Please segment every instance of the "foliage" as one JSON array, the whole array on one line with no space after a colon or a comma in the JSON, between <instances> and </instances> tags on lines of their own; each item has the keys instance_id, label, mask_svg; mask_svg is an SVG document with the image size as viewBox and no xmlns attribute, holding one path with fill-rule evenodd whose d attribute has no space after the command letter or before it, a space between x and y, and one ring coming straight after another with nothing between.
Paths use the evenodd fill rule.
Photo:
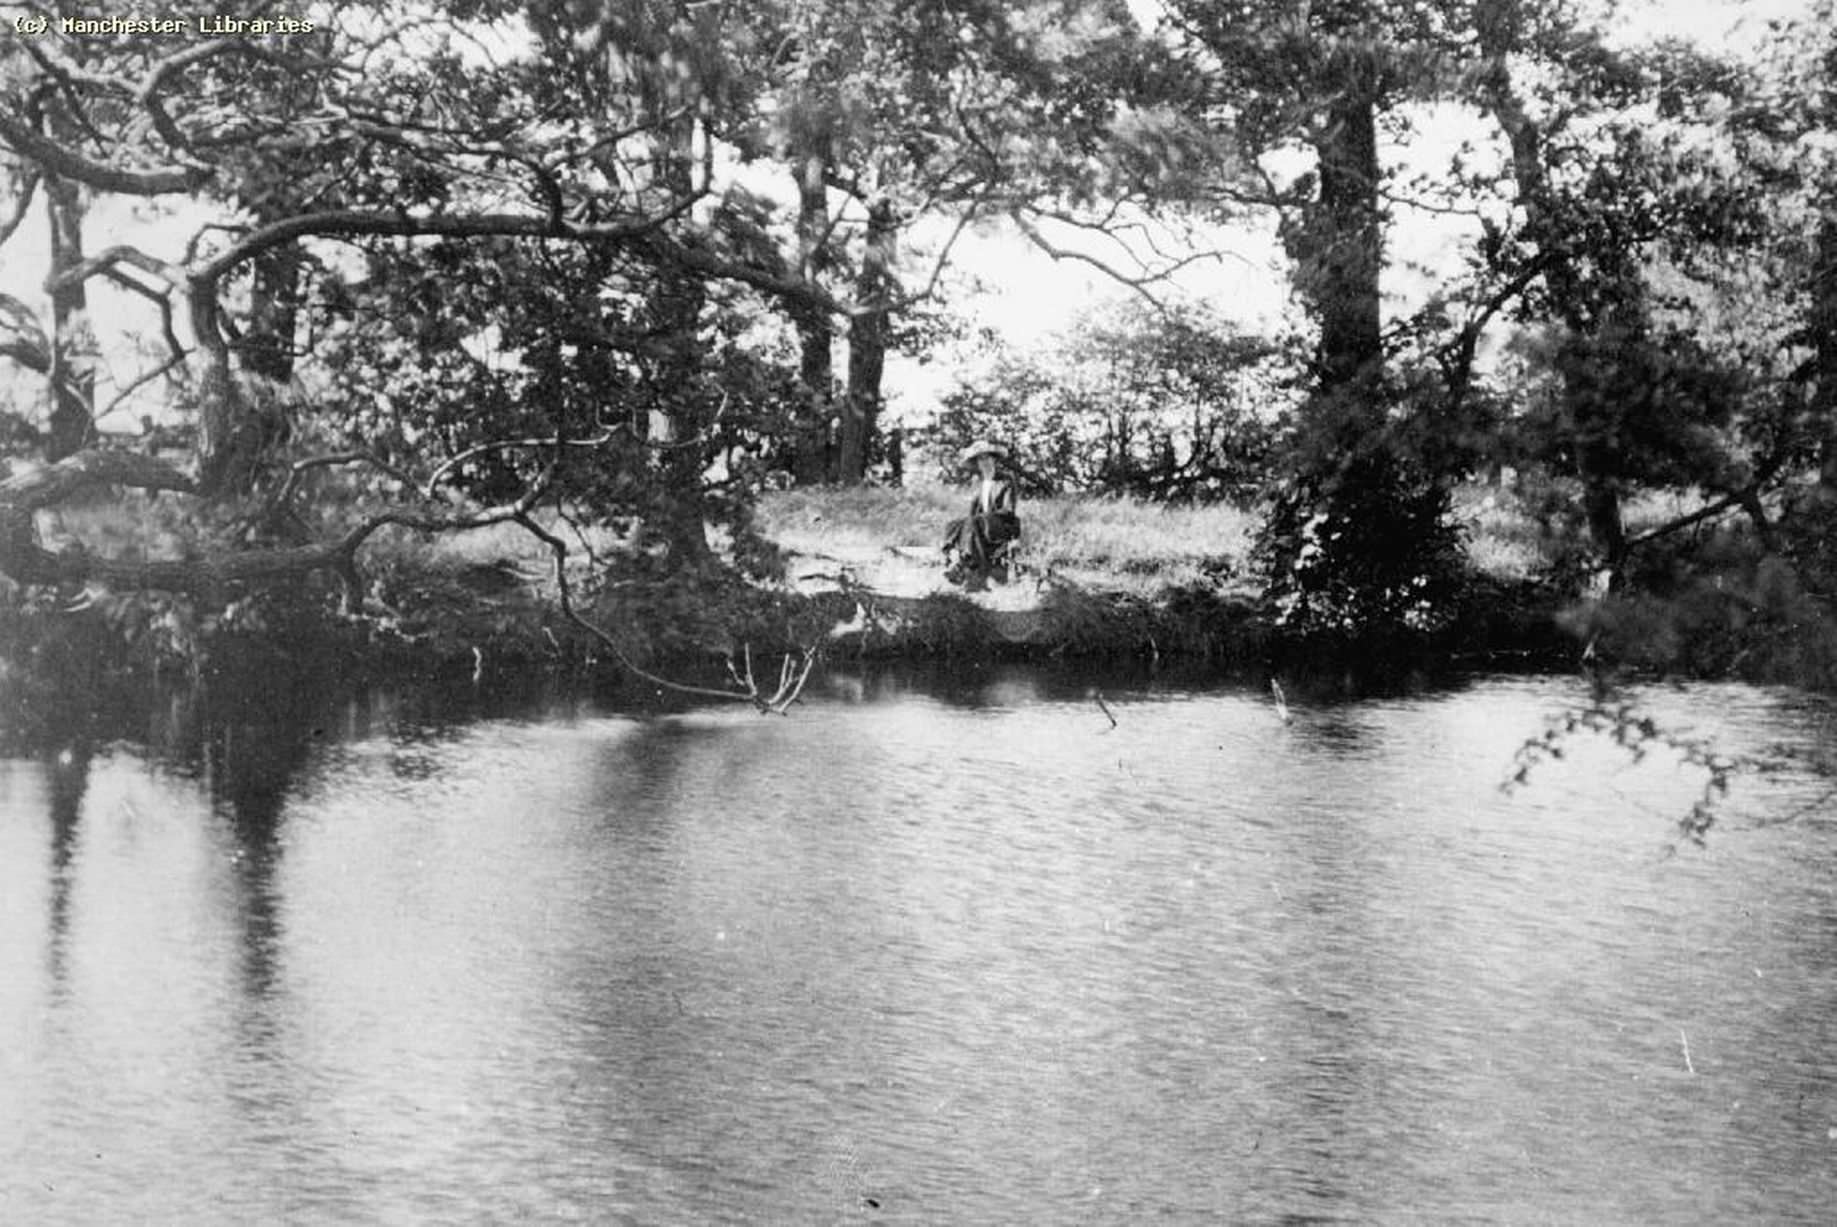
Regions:
<instances>
[{"instance_id":1,"label":"foliage","mask_svg":"<svg viewBox=\"0 0 1837 1227\"><path fill-rule=\"evenodd\" d=\"M1837 622L1828 599L1805 589L1801 568L1784 557L1762 551L1749 532L1724 529L1705 533L1700 541L1681 540L1643 553L1628 591L1577 605L1561 615L1562 626L1598 659L1647 674L1740 679L1821 689L1837 688Z\"/></svg>"},{"instance_id":2,"label":"foliage","mask_svg":"<svg viewBox=\"0 0 1837 1227\"><path fill-rule=\"evenodd\" d=\"M1703 772L1703 790L1678 822L1680 834L1701 846L1716 819L1717 810L1738 774L1771 766L1761 760L1730 756L1719 752L1711 740L1687 737L1670 731L1632 701L1616 700L1612 690L1598 689L1589 704L1563 711L1552 717L1543 733L1526 741L1517 752L1512 773L1501 787L1509 793L1525 787L1540 763L1564 758L1564 746L1580 734L1605 736L1639 762L1656 750L1674 754L1682 763Z\"/></svg>"},{"instance_id":3,"label":"foliage","mask_svg":"<svg viewBox=\"0 0 1837 1227\"><path fill-rule=\"evenodd\" d=\"M1241 507L1272 493L1258 557L1277 610L1303 629L1439 625L1462 580L1447 491L1462 476L1508 462L1547 497L1550 525L1586 524L1596 557L1627 582L1702 609L1714 544L1681 530L1632 536L1622 504L1648 489L1688 491L1740 508L1793 575L1754 569L1734 589L1808 619L1834 593L1825 508L1837 483L1837 223L1830 23L1789 26L1748 59L1676 44L1624 46L1579 3L1322 0L1306 6L1175 0L1151 39L1116 0L814 0L745 6L623 0L595 7L470 0L435 12L374 0L305 35L187 45L58 31L0 45L0 245L52 223L48 309L0 298L0 356L52 396L14 398L8 438L71 447L72 403L93 405L98 370L84 293L106 283L132 296L160 345L141 393L194 430L197 484L221 506L196 517L195 549L298 546L371 514L451 527L541 513L629 543L592 559L607 587L711 569L710 525L729 559L755 578L783 569L751 506L772 466L834 430L834 475L853 482L869 471L886 356L938 338L954 242L970 226L994 221L1042 250L1084 258L1147 290L1204 248L1154 249L1187 221L1258 223L1282 241L1308 337L1252 336L1193 306L1095 317L1042 353L1004 354L953 392L925 441L944 453L983 433L1010 443L1034 494L1026 551L1043 574L1076 558L1171 557L1152 541L1076 542L1037 496L1069 490ZM1397 268L1386 230L1408 209L1459 218L1472 242L1466 269L1405 320L1386 306ZM1432 107L1485 121L1487 130L1432 165L1419 135ZM132 205L160 221L85 255L82 218ZM1231 550L1214 542L1179 552L1202 572ZM1489 373L1502 325L1519 334Z\"/></svg>"},{"instance_id":4,"label":"foliage","mask_svg":"<svg viewBox=\"0 0 1837 1227\"><path fill-rule=\"evenodd\" d=\"M1428 631L1445 626L1454 615L1467 573L1462 527L1455 521L1449 483L1381 434L1348 439L1344 449L1325 445L1331 435L1319 431L1327 412L1317 407L1312 431L1293 443L1285 476L1275 492L1255 547L1254 559L1279 623L1302 633L1340 635L1389 630Z\"/></svg>"},{"instance_id":5,"label":"foliage","mask_svg":"<svg viewBox=\"0 0 1837 1227\"><path fill-rule=\"evenodd\" d=\"M1220 155L1205 130L1166 104L1171 87L1164 54L1112 0L1031 0L1023 4L960 3L931 0L820 1L755 6L758 43L773 50L756 109L725 115L720 130L749 162L776 161L797 196L794 238L785 254L801 275L854 301L845 332L828 316L794 308L806 404L784 464L800 480L863 481L876 457L885 357L924 338L911 319L936 287L956 240L970 224L1004 217L1037 246L1056 250L1053 231L1121 236L1123 211L1151 211L1189 194ZM951 221L947 237L919 247L909 241L927 217ZM835 378L832 345L840 333L849 354L845 381Z\"/></svg>"},{"instance_id":6,"label":"foliage","mask_svg":"<svg viewBox=\"0 0 1837 1227\"><path fill-rule=\"evenodd\" d=\"M1000 438L1012 448L1011 466L1040 493L1079 491L1171 502L1250 502L1260 489L1291 394L1283 387L1285 362L1281 349L1263 338L1241 334L1214 314L1191 306L1156 312L1136 305L1107 318L1093 316L1037 353L1000 352L989 369L945 394L937 420L921 439L942 455L953 455L975 437Z\"/></svg>"},{"instance_id":7,"label":"foliage","mask_svg":"<svg viewBox=\"0 0 1837 1227\"><path fill-rule=\"evenodd\" d=\"M1783 520L1782 556L1791 562L1808 592L1837 608L1837 499L1832 492L1820 486L1797 490L1790 497Z\"/></svg>"},{"instance_id":8,"label":"foliage","mask_svg":"<svg viewBox=\"0 0 1837 1227\"><path fill-rule=\"evenodd\" d=\"M1726 431L1736 416L1743 392L1738 374L1708 354L1692 336L1674 329L1656 333L1633 323L1610 321L1588 335L1562 330L1537 336L1521 333L1519 349L1525 360L1527 406L1510 427L1513 457L1565 475L1657 487L1724 489L1737 483L1735 441Z\"/></svg>"},{"instance_id":9,"label":"foliage","mask_svg":"<svg viewBox=\"0 0 1837 1227\"><path fill-rule=\"evenodd\" d=\"M613 251L519 240L490 245L442 243L423 253L374 253L366 276L342 289L347 319L328 331L330 400L351 407L339 415L346 447L361 444L380 459L404 471L442 457L451 486L486 503L504 503L538 480L548 481L554 499L595 519L628 521L660 547L692 549L703 520L744 536L750 501L765 476L760 454L787 421L795 377L771 339L756 336L757 297L737 291L707 294L693 332L674 332L655 306L664 291L658 269ZM694 355L686 377L676 368L685 347Z\"/></svg>"}]
</instances>

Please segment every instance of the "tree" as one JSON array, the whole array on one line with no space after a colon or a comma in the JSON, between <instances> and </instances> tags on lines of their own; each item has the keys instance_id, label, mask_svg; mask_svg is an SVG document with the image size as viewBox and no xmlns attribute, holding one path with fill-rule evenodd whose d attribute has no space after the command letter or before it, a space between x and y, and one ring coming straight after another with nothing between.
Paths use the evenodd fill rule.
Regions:
<instances>
[{"instance_id":1,"label":"tree","mask_svg":"<svg viewBox=\"0 0 1837 1227\"><path fill-rule=\"evenodd\" d=\"M821 474L850 484L861 481L874 450L887 354L906 335L898 320L934 293L957 238L969 225L1006 218L1026 237L1060 256L1069 253L1046 233L1053 226L1114 238L1130 226L1128 208L1173 199L1176 175L1219 159L1216 147L1168 106L1171 84L1165 54L1141 36L1124 6L1111 0L1033 0L1026 4L907 2L839 5L806 1L758 10L763 30L783 54L755 113L737 117L728 136L742 153L788 166L797 188L795 267L818 283L847 282L847 371L837 397L832 346L837 334L829 318L797 314L809 408L791 467L802 479ZM928 272L901 251L926 220L944 228ZM816 455L831 443L828 417L835 422L832 458Z\"/></svg>"},{"instance_id":2,"label":"tree","mask_svg":"<svg viewBox=\"0 0 1837 1227\"><path fill-rule=\"evenodd\" d=\"M1281 462L1258 551L1271 598L1282 619L1299 628L1341 631L1397 622L1423 626L1441 614L1424 615L1424 605L1443 602L1454 586L1447 474L1407 447L1411 406L1390 371L1383 320L1386 175L1379 140L1407 103L1446 92L1445 62L1459 52L1458 6L1438 3L1383 5L1357 0L1278 6L1193 1L1170 4L1172 23L1208 90L1200 98L1207 114L1228 127L1249 158L1305 150L1310 166L1285 185L1266 173L1260 191L1226 184L1221 195L1235 203L1277 209L1296 295L1309 310L1316 329L1308 393Z\"/></svg>"},{"instance_id":3,"label":"tree","mask_svg":"<svg viewBox=\"0 0 1837 1227\"><path fill-rule=\"evenodd\" d=\"M127 283L163 310L181 302L189 340L167 323L170 359L196 368L199 452L195 477L166 466L72 457L65 476L17 494L12 515L100 479L215 498L256 496L259 524L314 521L294 506L325 472L360 466L419 507L344 518L323 546L285 544L268 557L145 569L79 554L50 561L16 533L4 563L20 579L166 581L191 592L307 566L349 571L357 548L383 523L455 527L518 518L565 487L571 459L607 426L583 427L567 404L581 383L566 365L585 351L587 373L627 356L595 412L618 411L619 447L644 462L608 466L645 485L643 512L680 562L706 556L704 478L713 418L739 396L716 382L736 369L702 337L712 286L740 286L833 313L839 304L751 244L733 209L715 201L708 116L726 70L718 56L683 64L705 30L678 27L640 4L615 40L537 43L498 6L481 5L429 24L385 5L345 11L336 27L267 38L225 38L186 45L59 32L41 41L17 40L0 53L37 71L5 76L0 143L31 187L55 178L98 195L190 200L200 228L181 262L129 244L63 259L50 278L54 302L65 303L99 276ZM468 420L454 410L481 402L448 386L393 438L362 435L376 418L334 363L358 305L413 324L401 347L428 356L437 340L522 363L521 383L492 385L499 410ZM518 243L546 245L571 292L535 313L549 335L521 334L507 350L497 340L520 323L509 313L536 303L540 256ZM497 508L471 512L448 501L459 474L498 456ZM505 300L465 315L421 271L431 258L458 284L497 284ZM9 310L9 356L53 369L55 348L32 335L30 316ZM618 338L599 315L566 316L607 293L581 277L618 283ZM58 108L60 126L27 122L34 106ZM528 11L538 28L550 11Z\"/></svg>"},{"instance_id":4,"label":"tree","mask_svg":"<svg viewBox=\"0 0 1837 1227\"><path fill-rule=\"evenodd\" d=\"M1070 330L1033 352L998 352L986 372L964 379L946 396L929 440L946 456L978 437L999 438L1012 448L1010 463L1038 488L1128 495L1164 502L1252 501L1261 491L1278 433L1293 409L1294 365L1288 353L1267 339L1243 333L1204 308L1178 304L1159 311L1134 301L1111 311L1089 313Z\"/></svg>"}]
</instances>

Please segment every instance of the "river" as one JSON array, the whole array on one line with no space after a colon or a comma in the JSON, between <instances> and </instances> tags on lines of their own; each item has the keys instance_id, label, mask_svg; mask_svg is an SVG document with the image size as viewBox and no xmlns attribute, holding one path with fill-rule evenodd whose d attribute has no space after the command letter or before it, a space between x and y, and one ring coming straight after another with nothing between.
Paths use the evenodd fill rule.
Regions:
<instances>
[{"instance_id":1,"label":"river","mask_svg":"<svg viewBox=\"0 0 1837 1227\"><path fill-rule=\"evenodd\" d=\"M0 1218L7 1223L1059 1223L1182 1222L1827 1223L1837 1200L1837 828L1829 781L1793 768L1738 777L1702 847L1677 832L1704 776L1662 750L1638 762L1603 738L1582 736L1512 793L1500 791L1518 746L1585 693L1577 679L1488 677L1356 701L1292 694L1286 722L1264 688L1003 667L932 675L828 673L786 718L735 706L632 713L583 697L264 693L203 711L188 697L0 762ZM1740 753L1830 744L1832 707L1785 691L1704 685L1640 693L1663 726Z\"/></svg>"}]
</instances>

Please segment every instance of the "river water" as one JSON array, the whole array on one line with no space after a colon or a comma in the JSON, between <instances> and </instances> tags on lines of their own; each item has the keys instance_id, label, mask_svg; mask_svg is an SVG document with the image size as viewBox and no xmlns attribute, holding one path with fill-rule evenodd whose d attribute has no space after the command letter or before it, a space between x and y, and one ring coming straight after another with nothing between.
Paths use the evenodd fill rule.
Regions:
<instances>
[{"instance_id":1,"label":"river water","mask_svg":"<svg viewBox=\"0 0 1837 1227\"><path fill-rule=\"evenodd\" d=\"M831 674L785 719L734 707L626 715L583 699L460 704L399 693L303 698L281 689L221 712L149 711L134 736L77 736L0 764L0 1218L10 1223L1194 1222L1828 1223L1837 1201L1837 824L1827 782L1797 769L1737 778L1703 847L1677 835L1704 777L1663 751L1638 763L1603 739L1582 737L1510 795L1500 791L1515 749L1583 691L1576 679L1484 677L1400 697L1331 702L1296 694L1286 723L1265 690L1008 669L938 676ZM1832 709L1786 692L1706 685L1641 695L1666 726L1742 752L1829 743Z\"/></svg>"}]
</instances>

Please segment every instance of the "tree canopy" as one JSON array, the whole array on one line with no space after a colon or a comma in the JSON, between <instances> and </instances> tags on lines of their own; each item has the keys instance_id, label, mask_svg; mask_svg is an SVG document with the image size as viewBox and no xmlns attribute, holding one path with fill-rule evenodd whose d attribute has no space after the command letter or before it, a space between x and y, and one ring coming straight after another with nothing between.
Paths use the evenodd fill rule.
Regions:
<instances>
[{"instance_id":1,"label":"tree canopy","mask_svg":"<svg viewBox=\"0 0 1837 1227\"><path fill-rule=\"evenodd\" d=\"M179 490L233 509L234 549L333 550L345 569L375 524L465 525L534 510L638 525L643 565L707 566L711 524L744 539L751 497L780 470L800 481L866 481L878 454L889 356L937 341L963 233L992 225L1043 252L1101 267L1146 300L1140 317L1087 330L1069 362L1004 361L948 398L930 436L942 447L978 430L1021 444L1047 484L1179 498L1262 499L1270 595L1304 622L1420 621L1422 601L1453 586L1449 494L1459 480L1504 465L1544 475L1567 499L1598 565L1620 580L1646 538L1625 529L1625 501L1643 488L1683 489L1744 513L1770 548L1784 548L1837 480L1832 28L1826 3L1742 53L1626 37L1586 4L1171 1L1150 30L1119 0L718 3L622 0L599 6L481 0L434 9L391 1L340 6L278 30L251 4L176 36L96 32L105 13L74 3L45 11L46 31L0 45L0 251L39 241L49 264L41 293L0 295L0 358L15 375L8 444L95 479ZM1245 224L1278 234L1302 331L1264 334L1177 295L1177 274ZM1409 303L1397 297L1396 228L1435 221L1464 246ZM145 308L143 367L112 378L94 312L106 286ZM122 442L110 410L152 404L141 445L171 431L189 450L132 464L81 459ZM105 574L97 560L32 555L22 494L1 568L17 578Z\"/></svg>"}]
</instances>

